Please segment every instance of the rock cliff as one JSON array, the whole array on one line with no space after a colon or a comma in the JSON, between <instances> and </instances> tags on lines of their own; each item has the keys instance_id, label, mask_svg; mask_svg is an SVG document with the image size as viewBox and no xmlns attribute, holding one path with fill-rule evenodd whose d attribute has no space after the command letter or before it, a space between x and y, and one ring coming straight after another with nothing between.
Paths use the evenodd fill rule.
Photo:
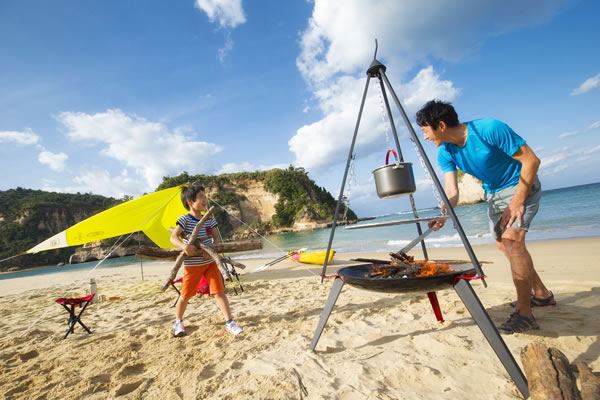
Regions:
<instances>
[{"instance_id":1,"label":"rock cliff","mask_svg":"<svg viewBox=\"0 0 600 400\"><path fill-rule=\"evenodd\" d=\"M458 205L471 204L477 203L485 201L484 191L482 187L481 181L471 175L467 174L461 174L458 179L459 195L459 200Z\"/></svg>"}]
</instances>

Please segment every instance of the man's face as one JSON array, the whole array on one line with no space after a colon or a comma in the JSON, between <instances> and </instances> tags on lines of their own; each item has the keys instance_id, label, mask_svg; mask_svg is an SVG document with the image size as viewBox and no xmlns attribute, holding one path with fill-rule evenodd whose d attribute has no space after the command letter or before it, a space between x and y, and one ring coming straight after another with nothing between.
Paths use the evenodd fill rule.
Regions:
<instances>
[{"instance_id":1,"label":"man's face","mask_svg":"<svg viewBox=\"0 0 600 400\"><path fill-rule=\"evenodd\" d=\"M206 210L207 206L207 198L204 192L198 192L194 201L190 202L188 202L188 206L189 204L191 210L199 211Z\"/></svg>"},{"instance_id":2,"label":"man's face","mask_svg":"<svg viewBox=\"0 0 600 400\"><path fill-rule=\"evenodd\" d=\"M424 139L433 143L438 147L443 143L442 136L443 126L443 122L440 122L438 128L434 130L430 125L420 127L423 131Z\"/></svg>"}]
</instances>

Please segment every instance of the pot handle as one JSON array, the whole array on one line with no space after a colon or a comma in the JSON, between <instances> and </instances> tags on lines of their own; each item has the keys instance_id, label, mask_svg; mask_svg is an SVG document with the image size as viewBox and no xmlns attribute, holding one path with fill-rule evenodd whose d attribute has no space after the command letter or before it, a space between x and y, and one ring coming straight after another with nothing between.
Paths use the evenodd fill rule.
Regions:
<instances>
[{"instance_id":1,"label":"pot handle","mask_svg":"<svg viewBox=\"0 0 600 400\"><path fill-rule=\"evenodd\" d=\"M395 150L391 149L389 149L386 154L385 166L389 164L389 159L390 153L393 154L396 159L396 163L398 163L399 162L397 154Z\"/></svg>"}]
</instances>

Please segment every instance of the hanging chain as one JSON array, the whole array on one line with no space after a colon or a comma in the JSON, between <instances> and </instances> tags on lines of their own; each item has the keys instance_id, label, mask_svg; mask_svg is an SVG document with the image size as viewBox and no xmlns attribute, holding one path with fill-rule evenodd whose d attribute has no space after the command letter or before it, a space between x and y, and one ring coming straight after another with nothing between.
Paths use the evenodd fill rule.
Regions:
<instances>
[{"instance_id":1,"label":"hanging chain","mask_svg":"<svg viewBox=\"0 0 600 400\"><path fill-rule=\"evenodd\" d=\"M355 166L356 154L353 154L351 157L350 163L348 171L348 184L346 190L346 194L342 196L342 200L344 207L344 213L342 218L343 222L347 220L347 213L350 206L350 201L352 194L352 188L358 186L358 182L357 179Z\"/></svg>"},{"instance_id":2,"label":"hanging chain","mask_svg":"<svg viewBox=\"0 0 600 400\"><path fill-rule=\"evenodd\" d=\"M441 198L441 196L436 187L425 163L423 156L419 150L413 138L411 136L411 142L414 148L422 168L424 170L426 179L432 187L433 193L440 207L441 212L443 215L447 214L447 210L440 205L444 204Z\"/></svg>"},{"instance_id":3,"label":"hanging chain","mask_svg":"<svg viewBox=\"0 0 600 400\"><path fill-rule=\"evenodd\" d=\"M374 85L377 87L379 102L379 110L381 117L383 125L385 139L386 145L387 150L390 146L390 140L389 129L387 128L391 126L388 120L388 116L386 110L384 98L380 85Z\"/></svg>"}]
</instances>

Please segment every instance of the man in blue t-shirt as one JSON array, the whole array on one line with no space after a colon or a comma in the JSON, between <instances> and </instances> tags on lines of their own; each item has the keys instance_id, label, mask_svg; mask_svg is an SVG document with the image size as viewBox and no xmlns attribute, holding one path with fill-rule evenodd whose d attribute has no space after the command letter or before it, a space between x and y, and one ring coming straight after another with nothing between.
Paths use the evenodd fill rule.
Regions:
<instances>
[{"instance_id":1,"label":"man in blue t-shirt","mask_svg":"<svg viewBox=\"0 0 600 400\"><path fill-rule=\"evenodd\" d=\"M525 236L538 209L541 196L541 185L537 176L540 160L522 138L506 124L498 120L489 118L460 123L456 112L450 103L433 100L424 105L417 113L417 122L422 128L425 139L439 147L438 162L444 174L444 190L453 208L458 203L459 195L457 176L457 168L481 180L486 196L491 229L496 238L497 247L503 252L510 262L513 281L516 287L517 299L515 310L499 329L506 333L522 332L539 327L532 313L531 306L555 305L554 296L545 286L534 268L532 259L525 245ZM441 219L430 223L436 230L442 228L445 220Z\"/></svg>"}]
</instances>

